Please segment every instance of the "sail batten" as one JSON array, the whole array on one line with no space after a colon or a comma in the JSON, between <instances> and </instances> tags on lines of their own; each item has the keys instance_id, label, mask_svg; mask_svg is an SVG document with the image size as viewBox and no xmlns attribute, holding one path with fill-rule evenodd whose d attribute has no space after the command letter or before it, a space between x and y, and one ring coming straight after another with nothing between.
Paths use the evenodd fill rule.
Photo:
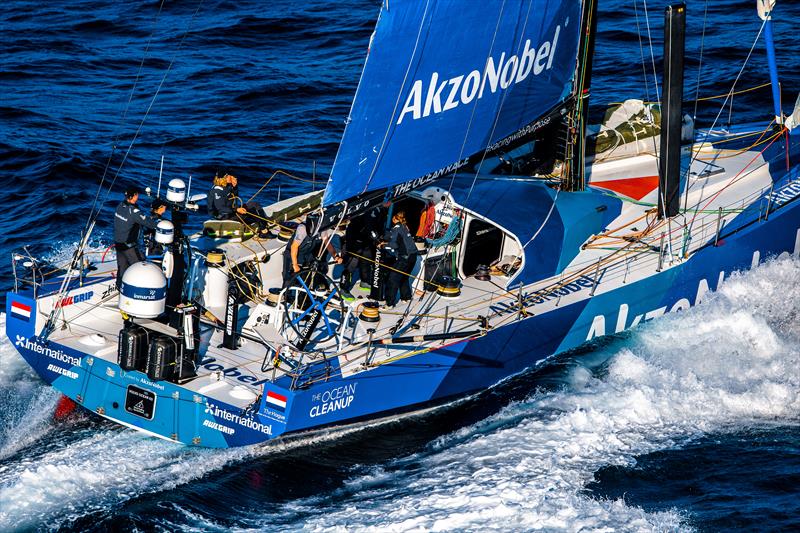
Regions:
<instances>
[{"instance_id":1,"label":"sail batten","mask_svg":"<svg viewBox=\"0 0 800 533\"><path fill-rule=\"evenodd\" d=\"M323 200L327 206L369 191L406 186L464 166L473 156L522 139L535 129L537 122L572 95L581 19L581 0L490 0L486 2L465 2L454 0L392 0L390 8L382 7L362 76Z\"/></svg>"}]
</instances>

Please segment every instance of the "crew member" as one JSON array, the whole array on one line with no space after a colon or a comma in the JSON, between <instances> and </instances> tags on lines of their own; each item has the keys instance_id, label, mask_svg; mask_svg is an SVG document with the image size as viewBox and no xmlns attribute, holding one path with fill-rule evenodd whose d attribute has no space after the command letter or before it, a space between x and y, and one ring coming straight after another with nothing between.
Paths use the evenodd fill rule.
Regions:
<instances>
[{"instance_id":1,"label":"crew member","mask_svg":"<svg viewBox=\"0 0 800 533\"><path fill-rule=\"evenodd\" d=\"M263 211L257 202L251 201L236 208L236 203L239 199L238 182L236 177L227 173L221 178L215 176L214 184L207 197L208 210L210 215L217 220L238 220L263 236L268 234Z\"/></svg>"},{"instance_id":2,"label":"crew member","mask_svg":"<svg viewBox=\"0 0 800 533\"><path fill-rule=\"evenodd\" d=\"M348 258L346 269L351 280L348 284L352 286L352 275L358 268L360 281L359 286L363 291L370 291L372 281L376 246L382 239L384 235L389 202L386 202L373 208L366 212L351 219L345 232L345 251Z\"/></svg>"},{"instance_id":3,"label":"crew member","mask_svg":"<svg viewBox=\"0 0 800 533\"><path fill-rule=\"evenodd\" d=\"M237 209L234 205L236 196L238 198L238 182L235 177L229 174L225 174L222 176L215 176L212 187L207 196L207 205L210 216L217 220L224 220L235 219L235 214L243 215L248 212L245 208L240 206Z\"/></svg>"},{"instance_id":4,"label":"crew member","mask_svg":"<svg viewBox=\"0 0 800 533\"><path fill-rule=\"evenodd\" d=\"M155 254L162 254L164 250L164 246L155 240L155 229L147 227L144 231L145 256L149 256ZM162 219L167 206L166 202L157 198L151 203L150 216L158 221Z\"/></svg>"},{"instance_id":5,"label":"crew member","mask_svg":"<svg viewBox=\"0 0 800 533\"><path fill-rule=\"evenodd\" d=\"M412 297L411 284L411 273L416 263L417 249L408 227L404 211L399 211L392 216L392 227L387 234L385 250L389 256L395 259L391 269L388 274L385 289L386 306L393 307L397 304L397 294L399 289L400 299L404 301L410 301Z\"/></svg>"},{"instance_id":6,"label":"crew member","mask_svg":"<svg viewBox=\"0 0 800 533\"><path fill-rule=\"evenodd\" d=\"M144 256L139 249L139 240L142 227L155 229L158 219L153 216L146 215L136 206L139 196L139 190L135 187L130 187L125 192L125 198L117 207L114 220L114 238L118 269L116 283L119 290L124 273L131 264L144 260ZM163 205L154 212L159 216L164 213L167 206Z\"/></svg>"},{"instance_id":7,"label":"crew member","mask_svg":"<svg viewBox=\"0 0 800 533\"><path fill-rule=\"evenodd\" d=\"M331 230L318 231L318 226L321 221L319 215L309 214L304 222L298 226L284 251L283 274L284 286L288 283L294 274L312 265L320 252L321 244L325 242L327 251L335 259L337 264L341 264L342 258L333 245ZM324 254L319 260L325 262Z\"/></svg>"}]
</instances>

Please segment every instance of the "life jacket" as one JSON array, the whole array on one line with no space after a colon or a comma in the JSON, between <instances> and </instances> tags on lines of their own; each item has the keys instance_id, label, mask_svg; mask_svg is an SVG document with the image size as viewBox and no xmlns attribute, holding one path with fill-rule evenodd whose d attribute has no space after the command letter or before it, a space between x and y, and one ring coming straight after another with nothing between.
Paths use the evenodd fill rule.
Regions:
<instances>
[{"instance_id":1,"label":"life jacket","mask_svg":"<svg viewBox=\"0 0 800 533\"><path fill-rule=\"evenodd\" d=\"M300 244L298 251L298 263L304 266L309 264L317 255L322 240L317 236L313 236L307 235Z\"/></svg>"},{"instance_id":2,"label":"life jacket","mask_svg":"<svg viewBox=\"0 0 800 533\"><path fill-rule=\"evenodd\" d=\"M313 226L304 221L303 226L306 232L306 236L300 243L297 256L299 266L307 266L316 257L319 251L322 241L319 233L312 236ZM287 261L291 261L291 247L294 242L298 229L302 226L298 226L284 250L284 255Z\"/></svg>"},{"instance_id":3,"label":"life jacket","mask_svg":"<svg viewBox=\"0 0 800 533\"><path fill-rule=\"evenodd\" d=\"M434 203L428 203L426 208L421 214L419 227L416 234L417 237L428 237L431 233L436 216L436 211Z\"/></svg>"}]
</instances>

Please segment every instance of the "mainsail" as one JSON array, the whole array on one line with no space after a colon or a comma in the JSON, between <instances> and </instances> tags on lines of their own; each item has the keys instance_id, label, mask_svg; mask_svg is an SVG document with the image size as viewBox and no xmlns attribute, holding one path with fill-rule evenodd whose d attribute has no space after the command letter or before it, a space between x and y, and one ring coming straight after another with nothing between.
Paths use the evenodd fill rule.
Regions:
<instances>
[{"instance_id":1,"label":"mainsail","mask_svg":"<svg viewBox=\"0 0 800 533\"><path fill-rule=\"evenodd\" d=\"M388 189L403 192L466 165L472 156L515 143L551 120L547 113L572 96L581 26L582 0L488 0L484 1L442 0L386 0L371 40L367 59L323 200L327 206L368 191Z\"/></svg>"}]
</instances>

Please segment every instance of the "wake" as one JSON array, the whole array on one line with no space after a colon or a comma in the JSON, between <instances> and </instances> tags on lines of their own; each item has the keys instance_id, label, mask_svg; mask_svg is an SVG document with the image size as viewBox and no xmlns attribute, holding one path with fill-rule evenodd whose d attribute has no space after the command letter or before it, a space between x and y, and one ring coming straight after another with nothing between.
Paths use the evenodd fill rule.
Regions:
<instances>
[{"instance_id":1,"label":"wake","mask_svg":"<svg viewBox=\"0 0 800 533\"><path fill-rule=\"evenodd\" d=\"M336 491L269 507L270 511L246 518L258 528L281 523L300 529L357 528L446 530L491 527L530 529L688 530L688 517L678 510L651 514L620 501L589 498L584 489L597 470L607 465L633 465L638 455L681 445L689 439L710 432L730 431L775 421L797 421L800 410L800 291L795 282L800 276L800 261L772 261L745 275L734 275L700 307L665 317L604 348L606 362L598 369L575 365L558 391L532 393L526 400L512 404L480 422L437 439L422 451L357 474ZM72 438L43 445L57 430L49 418L59 395L39 382L6 339L0 345L0 530L33 526L37 524L62 525L94 512L110 510L144 494L169 490L248 459L268 456L362 430L369 425L306 437L260 449L207 450L183 447L112 426L89 428ZM198 518L185 510L187 520L196 525Z\"/></svg>"},{"instance_id":2,"label":"wake","mask_svg":"<svg viewBox=\"0 0 800 533\"><path fill-rule=\"evenodd\" d=\"M386 530L444 530L496 528L515 530L671 531L690 528L689 517L679 510L650 514L621 500L592 499L583 489L598 469L611 465L633 466L638 455L679 446L700 435L780 422L796 423L800 417L800 287L800 261L782 260L769 263L745 275L735 275L704 305L641 327L629 337L607 346L608 360L595 371L579 366L563 379L569 384L559 391L535 393L476 424L437 439L424 450L355 476L339 491L287 505L283 510L261 516L257 523L266 528L273 521L302 516L298 529L371 528Z\"/></svg>"}]
</instances>

